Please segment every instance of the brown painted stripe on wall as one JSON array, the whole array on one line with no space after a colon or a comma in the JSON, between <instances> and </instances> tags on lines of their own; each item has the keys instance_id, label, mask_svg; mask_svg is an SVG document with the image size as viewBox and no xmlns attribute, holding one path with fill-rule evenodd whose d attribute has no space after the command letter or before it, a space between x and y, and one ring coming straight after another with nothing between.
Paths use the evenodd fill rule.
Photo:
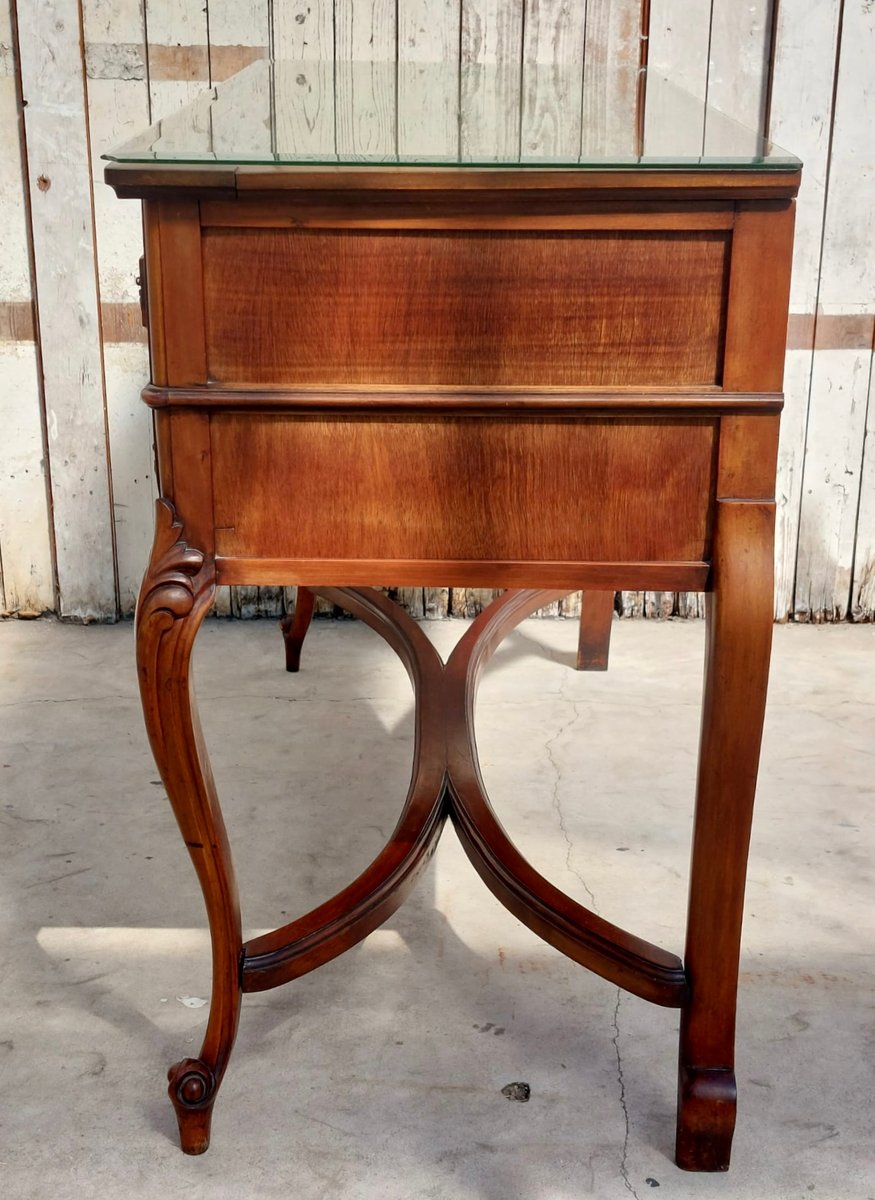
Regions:
<instances>
[{"instance_id":1,"label":"brown painted stripe on wall","mask_svg":"<svg viewBox=\"0 0 875 1200\"><path fill-rule=\"evenodd\" d=\"M105 302L101 306L101 317L104 342L146 342L147 336L142 324L140 306L136 302L120 303ZM35 338L35 327L33 306L30 301L0 301L0 342L33 342Z\"/></svg>"},{"instance_id":2,"label":"brown painted stripe on wall","mask_svg":"<svg viewBox=\"0 0 875 1200\"><path fill-rule=\"evenodd\" d=\"M114 343L147 342L147 332L142 323L142 316L139 304L128 302L103 302L101 306L102 334L104 343Z\"/></svg>"},{"instance_id":3,"label":"brown painted stripe on wall","mask_svg":"<svg viewBox=\"0 0 875 1200\"><path fill-rule=\"evenodd\" d=\"M155 81L199 81L207 83L212 73L213 82L221 81L242 70L254 62L267 57L268 47L236 45L216 45L206 46L190 45L168 46L154 44L149 46L148 59L150 80Z\"/></svg>"},{"instance_id":4,"label":"brown painted stripe on wall","mask_svg":"<svg viewBox=\"0 0 875 1200\"><path fill-rule=\"evenodd\" d=\"M831 315L806 313L790 314L788 329L788 349L875 349L875 313ZM104 342L146 342L146 332L142 325L139 305L134 302L103 302L101 306ZM0 342L33 341L35 334L33 307L30 301L0 301Z\"/></svg>"},{"instance_id":5,"label":"brown painted stripe on wall","mask_svg":"<svg viewBox=\"0 0 875 1200\"><path fill-rule=\"evenodd\" d=\"M268 47L236 45L211 45L210 50L210 62L213 82L219 82L241 71L254 62L267 58L268 54Z\"/></svg>"},{"instance_id":6,"label":"brown painted stripe on wall","mask_svg":"<svg viewBox=\"0 0 875 1200\"><path fill-rule=\"evenodd\" d=\"M872 349L875 344L875 313L841 314L820 314L805 313L790 315L788 326L788 349Z\"/></svg>"},{"instance_id":7,"label":"brown painted stripe on wall","mask_svg":"<svg viewBox=\"0 0 875 1200\"><path fill-rule=\"evenodd\" d=\"M9 301L0 303L0 342L33 342L35 337L35 326L33 305L31 301Z\"/></svg>"},{"instance_id":8,"label":"brown painted stripe on wall","mask_svg":"<svg viewBox=\"0 0 875 1200\"><path fill-rule=\"evenodd\" d=\"M148 62L150 81L198 81L209 82L209 57L207 45L195 46L165 46L152 44L148 49Z\"/></svg>"}]
</instances>

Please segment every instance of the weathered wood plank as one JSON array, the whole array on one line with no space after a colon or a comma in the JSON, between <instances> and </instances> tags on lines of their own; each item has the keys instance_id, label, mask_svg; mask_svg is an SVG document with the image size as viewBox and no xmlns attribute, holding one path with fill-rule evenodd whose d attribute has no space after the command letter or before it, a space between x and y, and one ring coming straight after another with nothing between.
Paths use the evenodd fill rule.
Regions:
<instances>
[{"instance_id":1,"label":"weathered wood plank","mask_svg":"<svg viewBox=\"0 0 875 1200\"><path fill-rule=\"evenodd\" d=\"M11 340L0 345L0 429L2 433L0 460L0 613L39 612L55 607L39 382L36 348L32 339L25 341ZM19 135L19 118L16 94L16 61L8 5L0 8L0 304L9 311L24 314L32 326L31 292L28 241L28 220ZM25 332L23 319L8 332L19 335Z\"/></svg>"},{"instance_id":2,"label":"weathered wood plank","mask_svg":"<svg viewBox=\"0 0 875 1200\"><path fill-rule=\"evenodd\" d=\"M449 588L424 588L424 619L443 619L449 617Z\"/></svg>"},{"instance_id":3,"label":"weathered wood plank","mask_svg":"<svg viewBox=\"0 0 875 1200\"><path fill-rule=\"evenodd\" d=\"M51 478L57 570L62 615L84 619L111 619L117 614L99 315L94 266L94 237L83 64L80 55L80 14L77 0L59 0L51 6L19 6L19 36L28 151L33 238Z\"/></svg>"},{"instance_id":4,"label":"weathered wood plank","mask_svg":"<svg viewBox=\"0 0 875 1200\"><path fill-rule=\"evenodd\" d=\"M851 595L855 537L872 354L871 346L829 350L818 348L815 326L815 347L800 523L796 613L809 620L841 620L847 616ZM875 126L870 119L875 101L875 83L870 66L875 59L875 8L856 3L844 5L826 211L818 313L871 313L875 308Z\"/></svg>"},{"instance_id":5,"label":"weathered wood plank","mask_svg":"<svg viewBox=\"0 0 875 1200\"><path fill-rule=\"evenodd\" d=\"M449 590L449 615L454 617L473 618L480 614L497 596L501 594L501 589L493 589L454 587Z\"/></svg>"},{"instance_id":6,"label":"weathered wood plank","mask_svg":"<svg viewBox=\"0 0 875 1200\"><path fill-rule=\"evenodd\" d=\"M0 427L3 431L2 454L0 461L0 561L2 565L2 590L0 594L0 614L30 614L55 609L42 425L39 406L38 370L35 344L7 343L0 346Z\"/></svg>"},{"instance_id":7,"label":"weathered wood plank","mask_svg":"<svg viewBox=\"0 0 875 1200\"><path fill-rule=\"evenodd\" d=\"M578 156L581 138L581 114L586 11L587 3L569 4L567 0L528 0L524 35L521 110L521 157L573 158Z\"/></svg>"},{"instance_id":8,"label":"weathered wood plank","mask_svg":"<svg viewBox=\"0 0 875 1200\"><path fill-rule=\"evenodd\" d=\"M84 0L82 5L94 211L94 225L106 396L106 417L112 489L113 521L120 615L131 614L151 545L155 489L152 423L139 398L149 375L146 343L115 343L123 328L107 320L111 307L135 310L139 324L138 259L142 251L142 220L138 204L121 204L104 181L101 154L141 131L149 120L149 93L145 73L145 33L140 0ZM129 50L123 59L115 51L121 41Z\"/></svg>"},{"instance_id":9,"label":"weathered wood plank","mask_svg":"<svg viewBox=\"0 0 875 1200\"><path fill-rule=\"evenodd\" d=\"M274 5L271 0L209 0L208 8L211 75L214 81L227 78L228 74L224 69L216 70L220 66L232 65L238 70L245 66L249 55L238 55L238 62L234 64L234 49L257 48L267 57L271 36L271 9L291 7L286 3ZM224 60L221 64L216 62L217 57Z\"/></svg>"},{"instance_id":10,"label":"weathered wood plank","mask_svg":"<svg viewBox=\"0 0 875 1200\"><path fill-rule=\"evenodd\" d=\"M459 44L462 0L400 0L398 10L398 155L434 161L456 160L459 149Z\"/></svg>"},{"instance_id":11,"label":"weathered wood plank","mask_svg":"<svg viewBox=\"0 0 875 1200\"><path fill-rule=\"evenodd\" d=\"M394 0L335 0L335 31L337 152L341 158L365 156L379 160L393 158L397 151L396 75L396 8Z\"/></svg>"},{"instance_id":12,"label":"weathered wood plank","mask_svg":"<svg viewBox=\"0 0 875 1200\"><path fill-rule=\"evenodd\" d=\"M711 33L711 4L694 4L687 0L660 0L651 5L648 60L648 82L646 95L644 149L647 155L656 156L681 151L694 155L702 153L704 144L704 103L707 92L708 66L708 51Z\"/></svg>"},{"instance_id":13,"label":"weathered wood plank","mask_svg":"<svg viewBox=\"0 0 875 1200\"><path fill-rule=\"evenodd\" d=\"M273 7L273 47L276 60L275 77L276 148L278 152L303 156L313 152L330 157L336 153L335 128L334 9L331 3L314 4L306 0L295 0Z\"/></svg>"},{"instance_id":14,"label":"weathered wood plank","mask_svg":"<svg viewBox=\"0 0 875 1200\"><path fill-rule=\"evenodd\" d=\"M332 62L334 57L334 0L285 0L281 3L272 5L272 42L275 58L279 61Z\"/></svg>"},{"instance_id":15,"label":"weathered wood plank","mask_svg":"<svg viewBox=\"0 0 875 1200\"><path fill-rule=\"evenodd\" d=\"M850 614L855 621L875 621L875 359L869 377L870 378L865 439L866 450L862 466L860 498L856 533Z\"/></svg>"},{"instance_id":16,"label":"weathered wood plank","mask_svg":"<svg viewBox=\"0 0 875 1200\"><path fill-rule=\"evenodd\" d=\"M157 483L155 478L152 415L140 399L140 392L149 372L145 345L129 344L104 344L104 355L107 398L107 412L113 488L113 513L115 533L120 616L132 615L143 572L150 554Z\"/></svg>"},{"instance_id":17,"label":"weathered wood plank","mask_svg":"<svg viewBox=\"0 0 875 1200\"><path fill-rule=\"evenodd\" d=\"M586 8L586 31L583 85L581 155L583 159L605 155L628 157L637 154L636 125L642 6L639 0L588 0Z\"/></svg>"},{"instance_id":18,"label":"weathered wood plank","mask_svg":"<svg viewBox=\"0 0 875 1200\"><path fill-rule=\"evenodd\" d=\"M148 38L147 53L147 67L150 84L151 119L155 121L164 118L188 104L208 87L210 80L209 40L208 36L209 24L208 9L203 0L143 0Z\"/></svg>"},{"instance_id":19,"label":"weathered wood plank","mask_svg":"<svg viewBox=\"0 0 875 1200\"><path fill-rule=\"evenodd\" d=\"M797 201L794 253L790 305L792 314L814 314L817 306L836 61L836 52L841 0L802 0L794 5L781 4L778 12L769 132L774 141L798 154L804 162L802 185ZM796 570L803 469L813 357L813 319L810 344L800 347L790 345L785 366L785 407L782 418L778 465L776 527L776 619L786 620L792 611Z\"/></svg>"},{"instance_id":20,"label":"weathered wood plank","mask_svg":"<svg viewBox=\"0 0 875 1200\"><path fill-rule=\"evenodd\" d=\"M520 95L522 56L523 0L463 0L462 9L460 80L460 148L462 160L480 162L517 157L519 153L520 125Z\"/></svg>"},{"instance_id":21,"label":"weathered wood plank","mask_svg":"<svg viewBox=\"0 0 875 1200\"><path fill-rule=\"evenodd\" d=\"M712 7L707 98L709 107L755 132L748 138L739 129L738 153L754 152L764 123L770 44L771 0L749 0L742 4L735 0L713 0ZM715 128L711 131L706 118L705 141L706 153L713 139L717 148L727 143L727 126L715 116Z\"/></svg>"}]
</instances>

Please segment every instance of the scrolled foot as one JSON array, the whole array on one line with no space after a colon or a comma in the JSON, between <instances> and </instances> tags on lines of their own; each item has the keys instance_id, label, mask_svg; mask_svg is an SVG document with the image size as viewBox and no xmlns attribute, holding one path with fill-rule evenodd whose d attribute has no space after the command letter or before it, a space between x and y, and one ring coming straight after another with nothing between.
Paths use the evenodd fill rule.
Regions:
<instances>
[{"instance_id":1,"label":"scrolled foot","mask_svg":"<svg viewBox=\"0 0 875 1200\"><path fill-rule=\"evenodd\" d=\"M726 1069L682 1068L679 1079L678 1116L676 1150L676 1163L680 1168L691 1171L712 1172L729 1170L731 1147L736 1118L736 1083L734 1071Z\"/></svg>"},{"instance_id":2,"label":"scrolled foot","mask_svg":"<svg viewBox=\"0 0 875 1200\"><path fill-rule=\"evenodd\" d=\"M176 1113L183 1153L195 1155L204 1153L209 1147L212 1110L217 1091L217 1086L214 1074L202 1061L194 1059L184 1059L170 1068L168 1072L169 1087L168 1092Z\"/></svg>"}]
</instances>

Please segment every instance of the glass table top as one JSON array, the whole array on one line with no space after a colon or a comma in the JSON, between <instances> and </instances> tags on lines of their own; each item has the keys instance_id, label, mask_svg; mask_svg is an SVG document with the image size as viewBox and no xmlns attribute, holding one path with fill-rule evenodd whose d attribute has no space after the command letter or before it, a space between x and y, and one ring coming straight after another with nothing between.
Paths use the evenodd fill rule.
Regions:
<instances>
[{"instance_id":1,"label":"glass table top","mask_svg":"<svg viewBox=\"0 0 875 1200\"><path fill-rule=\"evenodd\" d=\"M621 169L796 170L800 160L653 71L626 69L603 73L596 82L583 77L581 68L536 64L513 67L459 63L301 62L260 60L102 157L118 163L312 165L378 165Z\"/></svg>"}]
</instances>

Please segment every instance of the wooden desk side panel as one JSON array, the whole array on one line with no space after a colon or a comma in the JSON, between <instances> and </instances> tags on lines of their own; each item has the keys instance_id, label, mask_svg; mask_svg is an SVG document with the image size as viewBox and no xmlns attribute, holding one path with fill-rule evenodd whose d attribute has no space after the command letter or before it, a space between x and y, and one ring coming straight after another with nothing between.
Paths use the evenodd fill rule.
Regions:
<instances>
[{"instance_id":1,"label":"wooden desk side panel","mask_svg":"<svg viewBox=\"0 0 875 1200\"><path fill-rule=\"evenodd\" d=\"M409 385L585 387L590 386L716 386L721 380L731 234L727 229L654 229L622 230L502 230L502 214L492 214L496 229L317 229L213 227L202 232L207 365L210 380L226 386Z\"/></svg>"},{"instance_id":2,"label":"wooden desk side panel","mask_svg":"<svg viewBox=\"0 0 875 1200\"><path fill-rule=\"evenodd\" d=\"M309 418L225 413L212 415L211 429L217 556L272 559L391 560L700 562L708 559L716 464L717 420L594 419L590 420Z\"/></svg>"}]
</instances>

